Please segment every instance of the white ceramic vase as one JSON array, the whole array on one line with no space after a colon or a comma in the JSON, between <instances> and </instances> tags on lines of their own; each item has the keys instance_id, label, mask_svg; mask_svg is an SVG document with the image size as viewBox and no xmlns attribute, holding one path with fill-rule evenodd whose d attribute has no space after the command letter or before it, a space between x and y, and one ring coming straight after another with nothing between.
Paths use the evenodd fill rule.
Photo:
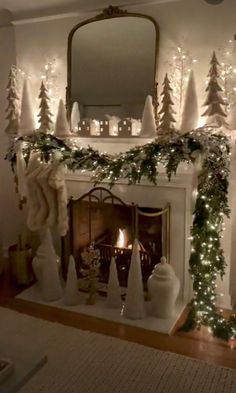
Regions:
<instances>
[{"instance_id":1,"label":"white ceramic vase","mask_svg":"<svg viewBox=\"0 0 236 393\"><path fill-rule=\"evenodd\" d=\"M151 299L152 311L152 315L159 318L170 318L173 314L175 307L176 300L179 292L180 286L180 282L173 269L166 261L166 257L162 257L161 262L155 266L151 275L148 279L147 286L148 284L148 289Z\"/></svg>"}]
</instances>

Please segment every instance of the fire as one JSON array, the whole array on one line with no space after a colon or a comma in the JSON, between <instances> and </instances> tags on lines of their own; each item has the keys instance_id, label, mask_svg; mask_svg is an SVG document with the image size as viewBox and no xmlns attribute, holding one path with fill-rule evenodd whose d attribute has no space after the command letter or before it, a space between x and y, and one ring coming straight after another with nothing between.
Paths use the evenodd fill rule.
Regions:
<instances>
[{"instance_id":1,"label":"fire","mask_svg":"<svg viewBox=\"0 0 236 393\"><path fill-rule=\"evenodd\" d=\"M119 232L116 244L116 247L123 248L127 247L126 246L125 231L124 229L120 229L119 227Z\"/></svg>"}]
</instances>

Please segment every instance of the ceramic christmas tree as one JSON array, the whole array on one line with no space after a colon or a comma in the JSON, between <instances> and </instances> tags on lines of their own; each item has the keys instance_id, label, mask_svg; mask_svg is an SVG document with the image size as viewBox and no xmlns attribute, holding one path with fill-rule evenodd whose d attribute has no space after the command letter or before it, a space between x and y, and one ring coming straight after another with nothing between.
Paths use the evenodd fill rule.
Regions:
<instances>
[{"instance_id":1,"label":"ceramic christmas tree","mask_svg":"<svg viewBox=\"0 0 236 393\"><path fill-rule=\"evenodd\" d=\"M64 303L69 306L77 305L79 300L78 283L77 275L76 270L74 257L71 255L69 259L69 263L68 268L66 285L64 295Z\"/></svg>"},{"instance_id":2,"label":"ceramic christmas tree","mask_svg":"<svg viewBox=\"0 0 236 393\"><path fill-rule=\"evenodd\" d=\"M198 108L198 104L196 88L195 80L193 70L191 70L187 87L185 98L184 106L182 116L181 128L181 132L184 133L188 132L197 128L198 124L199 114Z\"/></svg>"},{"instance_id":3,"label":"ceramic christmas tree","mask_svg":"<svg viewBox=\"0 0 236 393\"><path fill-rule=\"evenodd\" d=\"M136 238L133 244L131 262L128 277L128 283L125 302L124 309L123 313L124 317L131 319L141 319L145 317L144 295L142 278L141 265L140 255L139 248L139 243Z\"/></svg>"},{"instance_id":4,"label":"ceramic christmas tree","mask_svg":"<svg viewBox=\"0 0 236 393\"><path fill-rule=\"evenodd\" d=\"M117 273L117 269L115 259L116 258L112 257L111 260L109 272L109 277L107 291L107 303L108 307L113 308L121 308L122 304L121 296L121 292Z\"/></svg>"},{"instance_id":5,"label":"ceramic christmas tree","mask_svg":"<svg viewBox=\"0 0 236 393\"><path fill-rule=\"evenodd\" d=\"M154 138L156 135L156 123L155 118L153 105L152 100L152 98L149 94L146 98L145 104L143 112L142 119L141 131L139 135L141 137Z\"/></svg>"},{"instance_id":6,"label":"ceramic christmas tree","mask_svg":"<svg viewBox=\"0 0 236 393\"><path fill-rule=\"evenodd\" d=\"M59 104L57 116L55 126L54 136L61 138L65 138L71 135L69 129L69 123L68 125L66 110L63 100L61 99L59 102Z\"/></svg>"},{"instance_id":7,"label":"ceramic christmas tree","mask_svg":"<svg viewBox=\"0 0 236 393\"><path fill-rule=\"evenodd\" d=\"M9 74L7 88L8 93L7 96L8 105L6 109L7 114L6 119L8 120L8 124L6 128L5 127L5 132L9 135L15 135L18 133L19 125L19 98L17 90L17 86L16 67L12 66Z\"/></svg>"},{"instance_id":8,"label":"ceramic christmas tree","mask_svg":"<svg viewBox=\"0 0 236 393\"><path fill-rule=\"evenodd\" d=\"M32 105L32 100L30 94L28 78L24 80L22 98L21 107L21 111L20 122L19 133L21 136L28 135L32 134L36 128Z\"/></svg>"},{"instance_id":9,"label":"ceramic christmas tree","mask_svg":"<svg viewBox=\"0 0 236 393\"><path fill-rule=\"evenodd\" d=\"M174 104L171 95L173 90L172 89L167 74L166 74L164 79L163 86L163 90L161 94L162 98L162 106L159 112L160 117L160 121L159 126L157 132L158 135L163 136L169 135L173 133L175 130L173 125L176 121L173 115L176 113L173 108Z\"/></svg>"},{"instance_id":10,"label":"ceramic christmas tree","mask_svg":"<svg viewBox=\"0 0 236 393\"><path fill-rule=\"evenodd\" d=\"M39 100L40 98L40 106L39 104L40 111L38 115L40 124L39 126L39 130L45 133L47 133L50 131L52 123L52 113L50 112L49 105L49 98L48 94L47 89L42 81L40 89Z\"/></svg>"},{"instance_id":11,"label":"ceramic christmas tree","mask_svg":"<svg viewBox=\"0 0 236 393\"><path fill-rule=\"evenodd\" d=\"M213 54L210 64L211 64L210 69L208 75L209 81L207 88L206 87L207 97L203 105L208 107L202 115L203 116L207 116L207 120L206 124L210 126L214 126L219 127L223 125L227 125L226 120L227 115L221 105L225 105L225 102L222 97L222 89L219 84L218 81L220 75L218 69L220 65L216 57L215 52Z\"/></svg>"},{"instance_id":12,"label":"ceramic christmas tree","mask_svg":"<svg viewBox=\"0 0 236 393\"><path fill-rule=\"evenodd\" d=\"M79 106L78 102L74 102L72 107L71 116L71 128L74 132L78 131L78 124L80 120L80 115Z\"/></svg>"}]
</instances>

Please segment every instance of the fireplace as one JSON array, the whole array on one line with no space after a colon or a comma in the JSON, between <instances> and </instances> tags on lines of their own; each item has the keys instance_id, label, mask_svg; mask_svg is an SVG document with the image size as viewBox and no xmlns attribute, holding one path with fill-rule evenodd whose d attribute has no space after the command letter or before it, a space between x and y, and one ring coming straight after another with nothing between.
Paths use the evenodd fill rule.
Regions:
<instances>
[{"instance_id":1,"label":"fireplace","mask_svg":"<svg viewBox=\"0 0 236 393\"><path fill-rule=\"evenodd\" d=\"M69 256L71 254L75 257L78 275L80 277L80 268L82 264L81 252L93 242L95 248L99 250L100 254L100 267L99 280L101 292L106 292L106 285L108 281L109 269L111 258L114 255L116 262L119 281L122 288L127 287L127 281L132 252L132 244L135 237L139 238L141 264L144 287L145 289L147 280L153 269L163 255L169 259L169 223L170 215L169 206L163 209L142 206L132 203L127 204L108 189L101 187L96 187L91 190L77 199L71 199L68 205L70 221L70 226L68 234L63 240L62 245L62 257L64 274L66 273Z\"/></svg>"}]
</instances>

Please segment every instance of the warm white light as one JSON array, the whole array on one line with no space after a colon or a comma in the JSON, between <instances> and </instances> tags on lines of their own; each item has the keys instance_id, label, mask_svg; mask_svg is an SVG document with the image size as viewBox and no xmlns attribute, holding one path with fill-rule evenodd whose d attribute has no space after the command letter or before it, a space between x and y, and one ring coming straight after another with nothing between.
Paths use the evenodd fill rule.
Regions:
<instances>
[{"instance_id":1,"label":"warm white light","mask_svg":"<svg viewBox=\"0 0 236 393\"><path fill-rule=\"evenodd\" d=\"M119 232L118 237L116 244L116 247L123 248L125 247L125 232L124 228L123 230L119 228Z\"/></svg>"}]
</instances>

